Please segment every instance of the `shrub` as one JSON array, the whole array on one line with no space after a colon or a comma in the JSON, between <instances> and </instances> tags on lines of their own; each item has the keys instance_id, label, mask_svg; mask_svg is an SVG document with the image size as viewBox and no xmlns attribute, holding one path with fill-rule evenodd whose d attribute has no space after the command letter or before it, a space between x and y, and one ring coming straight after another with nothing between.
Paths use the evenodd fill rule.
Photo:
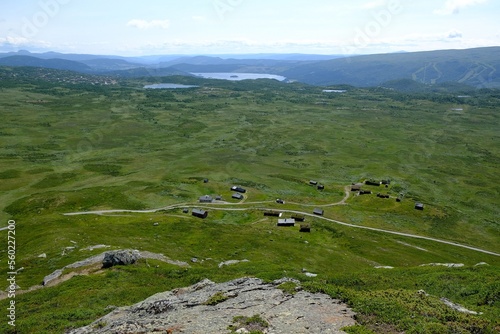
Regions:
<instances>
[{"instance_id":1,"label":"shrub","mask_svg":"<svg viewBox=\"0 0 500 334\"><path fill-rule=\"evenodd\" d=\"M202 304L211 306L216 305L225 301L230 298L222 292L218 292L213 295L206 301Z\"/></svg>"}]
</instances>

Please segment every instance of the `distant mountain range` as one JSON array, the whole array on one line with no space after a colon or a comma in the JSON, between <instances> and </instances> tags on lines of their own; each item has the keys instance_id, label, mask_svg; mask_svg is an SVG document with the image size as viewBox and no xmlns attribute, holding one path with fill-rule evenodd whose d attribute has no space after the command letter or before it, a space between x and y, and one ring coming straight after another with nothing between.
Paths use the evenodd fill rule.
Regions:
<instances>
[{"instance_id":1,"label":"distant mountain range","mask_svg":"<svg viewBox=\"0 0 500 334\"><path fill-rule=\"evenodd\" d=\"M174 75L188 75L192 72L237 72L278 74L286 77L290 80L322 86L345 84L361 87L376 86L392 86L404 83L405 87L418 87L410 83L429 85L452 83L479 88L500 88L500 75L496 69L500 69L500 47L490 47L461 50L448 50L421 52L381 54L356 56L292 54L272 54L197 56L175 55L135 57L127 57L98 55L49 53L31 53L27 51L12 52L0 54L0 66L28 66L76 71L81 73L113 75L123 77L163 76Z\"/></svg>"},{"instance_id":2,"label":"distant mountain range","mask_svg":"<svg viewBox=\"0 0 500 334\"><path fill-rule=\"evenodd\" d=\"M496 69L500 70L500 47L492 47L461 50L451 50L359 56L301 65L282 72L284 76L315 85L326 85L346 83L356 86L375 86L382 85L386 82L401 79L410 79L420 83L429 84L435 84L449 82L463 83L475 87L500 87L500 74Z\"/></svg>"}]
</instances>

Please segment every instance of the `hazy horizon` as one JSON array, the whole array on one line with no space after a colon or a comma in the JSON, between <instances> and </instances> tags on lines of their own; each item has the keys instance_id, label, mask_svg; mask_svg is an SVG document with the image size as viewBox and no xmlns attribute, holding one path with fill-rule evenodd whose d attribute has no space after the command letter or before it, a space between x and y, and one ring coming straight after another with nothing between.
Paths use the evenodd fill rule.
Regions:
<instances>
[{"instance_id":1,"label":"hazy horizon","mask_svg":"<svg viewBox=\"0 0 500 334\"><path fill-rule=\"evenodd\" d=\"M352 54L327 54L298 52L271 52L249 53L190 53L173 53L134 55L130 56L117 54L104 54L84 52L62 52L50 50L38 51L23 49L8 51L0 51L0 54L13 53L21 53L26 52L34 55L50 53L54 53L67 55L74 54L98 56L106 56L115 57L132 58L163 57L167 56L172 57L219 57L224 59L228 59L232 57L244 59L243 56L250 56L250 58L256 57L261 55L288 56L298 55L309 56L327 57L331 56L333 57L364 56L381 54L400 53L426 52L439 51L465 50L470 49L477 49L475 48L465 48L461 49L438 49L418 51L407 51L403 50L390 52L366 53ZM493 46L476 47L479 48L491 48L500 47L500 45L491 45Z\"/></svg>"}]
</instances>

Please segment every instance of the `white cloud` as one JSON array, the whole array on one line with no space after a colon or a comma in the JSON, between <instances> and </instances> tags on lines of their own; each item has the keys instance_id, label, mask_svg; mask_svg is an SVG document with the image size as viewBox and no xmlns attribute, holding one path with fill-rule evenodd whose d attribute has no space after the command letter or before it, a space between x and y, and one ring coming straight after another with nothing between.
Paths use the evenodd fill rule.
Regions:
<instances>
[{"instance_id":1,"label":"white cloud","mask_svg":"<svg viewBox=\"0 0 500 334\"><path fill-rule=\"evenodd\" d=\"M128 21L127 26L134 27L142 30L156 28L164 29L168 29L170 25L170 21L168 20L150 20L150 21L138 19L133 19L133 20Z\"/></svg>"},{"instance_id":2,"label":"white cloud","mask_svg":"<svg viewBox=\"0 0 500 334\"><path fill-rule=\"evenodd\" d=\"M0 37L0 44L7 44L15 46L25 45L29 43L28 39L27 39L23 37L8 36L4 37Z\"/></svg>"},{"instance_id":3,"label":"white cloud","mask_svg":"<svg viewBox=\"0 0 500 334\"><path fill-rule=\"evenodd\" d=\"M35 52L49 51L54 46L50 43L42 40L33 40L22 37L15 34L14 35L0 36L0 52L16 51L20 49L26 49Z\"/></svg>"},{"instance_id":4,"label":"white cloud","mask_svg":"<svg viewBox=\"0 0 500 334\"><path fill-rule=\"evenodd\" d=\"M460 10L466 7L468 7L485 3L490 0L447 0L442 8L439 9L434 11L435 14L444 15L457 14L461 11Z\"/></svg>"}]
</instances>

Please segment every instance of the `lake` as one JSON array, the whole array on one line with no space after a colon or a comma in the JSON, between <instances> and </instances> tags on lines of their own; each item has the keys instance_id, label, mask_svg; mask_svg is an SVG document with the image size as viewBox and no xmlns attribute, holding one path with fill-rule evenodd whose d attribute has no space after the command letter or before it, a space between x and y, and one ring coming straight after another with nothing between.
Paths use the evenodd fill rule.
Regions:
<instances>
[{"instance_id":1,"label":"lake","mask_svg":"<svg viewBox=\"0 0 500 334\"><path fill-rule=\"evenodd\" d=\"M200 86L192 85L175 84L171 83L160 83L162 84L157 84L145 85L144 88L147 89L176 89L195 88Z\"/></svg>"},{"instance_id":2,"label":"lake","mask_svg":"<svg viewBox=\"0 0 500 334\"><path fill-rule=\"evenodd\" d=\"M274 79L280 81L286 80L286 77L278 75L269 74L253 73L191 73L191 74L205 78L210 79L219 79L237 81L242 80L253 79L251 80L260 79Z\"/></svg>"},{"instance_id":3,"label":"lake","mask_svg":"<svg viewBox=\"0 0 500 334\"><path fill-rule=\"evenodd\" d=\"M324 90L321 92L330 93L344 93L348 91L346 90L338 90L326 89L328 90Z\"/></svg>"}]
</instances>

